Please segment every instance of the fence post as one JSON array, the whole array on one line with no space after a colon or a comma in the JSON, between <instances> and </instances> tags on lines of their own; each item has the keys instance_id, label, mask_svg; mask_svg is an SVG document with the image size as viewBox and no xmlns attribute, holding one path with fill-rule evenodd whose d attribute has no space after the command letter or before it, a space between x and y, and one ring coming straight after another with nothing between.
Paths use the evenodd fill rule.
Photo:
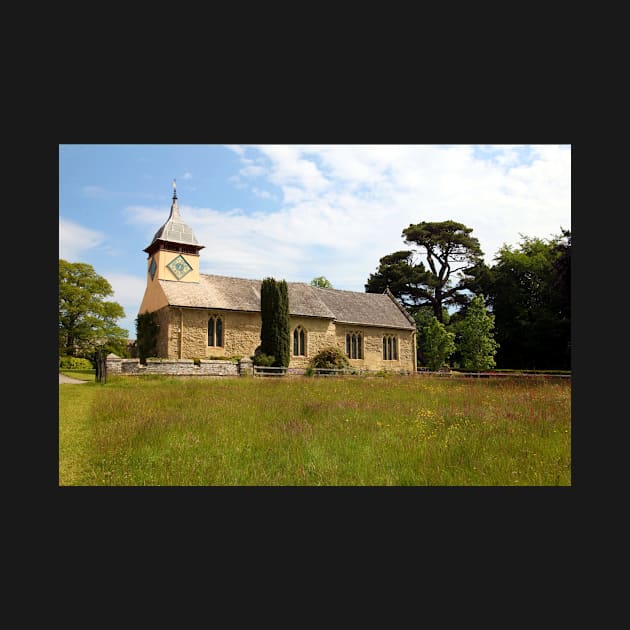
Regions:
<instances>
[{"instance_id":1,"label":"fence post","mask_svg":"<svg viewBox=\"0 0 630 630\"><path fill-rule=\"evenodd\" d=\"M97 353L96 363L95 378L96 382L100 382L101 384L105 384L107 379L107 361L106 357L103 357L102 349L100 346Z\"/></svg>"}]
</instances>

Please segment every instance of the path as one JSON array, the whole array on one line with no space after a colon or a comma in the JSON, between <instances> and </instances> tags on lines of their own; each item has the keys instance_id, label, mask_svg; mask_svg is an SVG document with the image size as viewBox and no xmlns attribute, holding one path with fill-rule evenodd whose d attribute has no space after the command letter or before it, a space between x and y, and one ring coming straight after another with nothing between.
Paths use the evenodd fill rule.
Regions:
<instances>
[{"instance_id":1,"label":"path","mask_svg":"<svg viewBox=\"0 0 630 630\"><path fill-rule=\"evenodd\" d=\"M75 379L67 376L60 373L59 376L59 384L80 384L85 383L88 381L77 379Z\"/></svg>"}]
</instances>

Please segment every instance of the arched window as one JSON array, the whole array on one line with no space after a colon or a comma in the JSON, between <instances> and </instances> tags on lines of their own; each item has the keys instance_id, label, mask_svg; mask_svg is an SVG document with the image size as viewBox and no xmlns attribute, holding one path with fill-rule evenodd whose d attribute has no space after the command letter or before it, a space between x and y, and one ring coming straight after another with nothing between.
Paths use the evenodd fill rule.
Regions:
<instances>
[{"instance_id":1,"label":"arched window","mask_svg":"<svg viewBox=\"0 0 630 630\"><path fill-rule=\"evenodd\" d=\"M216 319L216 346L222 347L223 345L223 330L222 319L218 316Z\"/></svg>"},{"instance_id":2,"label":"arched window","mask_svg":"<svg viewBox=\"0 0 630 630\"><path fill-rule=\"evenodd\" d=\"M219 316L211 316L208 321L208 346L223 347L223 327L222 318Z\"/></svg>"},{"instance_id":3,"label":"arched window","mask_svg":"<svg viewBox=\"0 0 630 630\"><path fill-rule=\"evenodd\" d=\"M208 321L208 347L213 346L215 345L214 338L214 326L215 320L212 316Z\"/></svg>"},{"instance_id":4,"label":"arched window","mask_svg":"<svg viewBox=\"0 0 630 630\"><path fill-rule=\"evenodd\" d=\"M383 338L383 360L398 360L398 344L397 337L393 335L385 335Z\"/></svg>"},{"instance_id":5,"label":"arched window","mask_svg":"<svg viewBox=\"0 0 630 630\"><path fill-rule=\"evenodd\" d=\"M305 333L304 329L300 325L294 330L293 337L293 356L305 356Z\"/></svg>"},{"instance_id":6,"label":"arched window","mask_svg":"<svg viewBox=\"0 0 630 630\"><path fill-rule=\"evenodd\" d=\"M363 338L361 332L351 332L346 335L346 353L349 358L356 359L363 359Z\"/></svg>"}]
</instances>

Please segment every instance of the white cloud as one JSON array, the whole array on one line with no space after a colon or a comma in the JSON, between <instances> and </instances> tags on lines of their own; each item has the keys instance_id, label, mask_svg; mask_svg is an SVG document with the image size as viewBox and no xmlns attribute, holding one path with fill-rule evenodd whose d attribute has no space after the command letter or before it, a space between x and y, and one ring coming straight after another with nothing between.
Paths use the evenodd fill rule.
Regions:
<instances>
[{"instance_id":1,"label":"white cloud","mask_svg":"<svg viewBox=\"0 0 630 630\"><path fill-rule=\"evenodd\" d=\"M189 180L192 179L192 173L188 172L185 172L182 177L181 179L185 180Z\"/></svg>"},{"instance_id":2,"label":"white cloud","mask_svg":"<svg viewBox=\"0 0 630 630\"><path fill-rule=\"evenodd\" d=\"M141 301L146 285L146 279L128 274L116 272L106 272L102 274L109 282L115 294L113 299L124 307L135 305Z\"/></svg>"},{"instance_id":3,"label":"white cloud","mask_svg":"<svg viewBox=\"0 0 630 630\"><path fill-rule=\"evenodd\" d=\"M369 274L375 271L380 257L405 247L401 231L411 223L452 219L473 228L472 236L478 237L488 265L503 244L518 245L521 234L547 238L570 226L570 148L545 145L530 147L526 160L519 146L493 146L487 149L488 159L484 159L467 144L444 147L429 145L329 145L287 146L273 145L248 148L248 157L235 181L250 187L244 176L255 175L258 186L251 186L252 194L264 197L264 182L280 187L283 196L276 210L269 212L247 212L238 208L226 213L214 209L180 206L184 220L192 227L199 242L206 246L201 252L201 271L240 277L261 278L270 275L290 281L310 281L314 276L325 275L335 287L362 291ZM130 208L132 222L146 225L147 243L166 217L164 208L136 207ZM244 149L240 146L232 151L243 157Z\"/></svg>"},{"instance_id":4,"label":"white cloud","mask_svg":"<svg viewBox=\"0 0 630 630\"><path fill-rule=\"evenodd\" d=\"M244 177L254 177L264 175L266 171L266 169L260 166L252 165L251 166L247 166L243 168L239 171L239 174Z\"/></svg>"},{"instance_id":5,"label":"white cloud","mask_svg":"<svg viewBox=\"0 0 630 630\"><path fill-rule=\"evenodd\" d=\"M80 262L85 251L102 245L105 239L104 235L100 232L83 227L76 223L60 217L59 222L59 258L72 262Z\"/></svg>"},{"instance_id":6,"label":"white cloud","mask_svg":"<svg viewBox=\"0 0 630 630\"><path fill-rule=\"evenodd\" d=\"M263 154L271 160L271 166L270 181L278 186L289 185L300 186L304 188L305 193L320 193L328 188L330 183L320 171L317 165L312 161L302 158L300 149L294 146L277 145L263 146L257 147Z\"/></svg>"},{"instance_id":7,"label":"white cloud","mask_svg":"<svg viewBox=\"0 0 630 630\"><path fill-rule=\"evenodd\" d=\"M236 153L240 156L243 156L245 152L244 146L231 144L226 144L225 147L231 150Z\"/></svg>"},{"instance_id":8,"label":"white cloud","mask_svg":"<svg viewBox=\"0 0 630 630\"><path fill-rule=\"evenodd\" d=\"M275 195L272 194L268 191L259 189L253 186L252 191L257 197L259 197L265 199L276 199Z\"/></svg>"}]
</instances>

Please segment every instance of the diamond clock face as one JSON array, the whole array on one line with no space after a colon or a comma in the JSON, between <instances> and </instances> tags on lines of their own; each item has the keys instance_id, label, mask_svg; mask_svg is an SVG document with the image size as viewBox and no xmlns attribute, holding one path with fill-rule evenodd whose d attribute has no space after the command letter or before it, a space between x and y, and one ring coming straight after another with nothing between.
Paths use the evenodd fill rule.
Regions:
<instances>
[{"instance_id":1,"label":"diamond clock face","mask_svg":"<svg viewBox=\"0 0 630 630\"><path fill-rule=\"evenodd\" d=\"M149 271L152 281L154 278L157 266L154 257L153 259L152 257L151 262L149 269Z\"/></svg>"},{"instance_id":2,"label":"diamond clock face","mask_svg":"<svg viewBox=\"0 0 630 630\"><path fill-rule=\"evenodd\" d=\"M174 275L179 279L180 279L190 272L192 268L188 262L180 255L179 255L171 261L167 266Z\"/></svg>"}]
</instances>

